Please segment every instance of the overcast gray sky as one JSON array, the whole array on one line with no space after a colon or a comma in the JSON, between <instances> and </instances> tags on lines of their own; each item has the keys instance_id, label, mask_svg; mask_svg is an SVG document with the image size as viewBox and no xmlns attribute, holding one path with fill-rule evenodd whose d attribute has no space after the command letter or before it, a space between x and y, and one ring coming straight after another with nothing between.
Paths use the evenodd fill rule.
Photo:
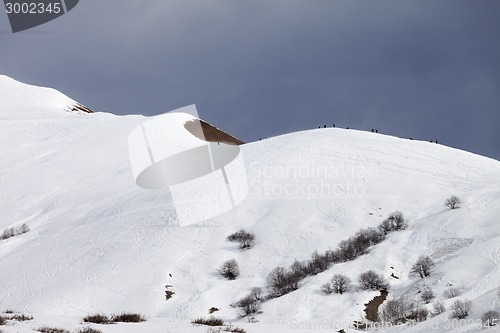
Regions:
<instances>
[{"instance_id":1,"label":"overcast gray sky","mask_svg":"<svg viewBox=\"0 0 500 333\"><path fill-rule=\"evenodd\" d=\"M438 139L440 143L500 159L500 0L215 0L82 0L73 10L58 19L25 32L11 34L6 13L0 11L0 72L26 83L53 87L97 111L125 114L155 115L190 104L196 104L201 117L245 141L250 141L325 124L369 130L376 127L381 133L421 139Z\"/></svg>"}]
</instances>

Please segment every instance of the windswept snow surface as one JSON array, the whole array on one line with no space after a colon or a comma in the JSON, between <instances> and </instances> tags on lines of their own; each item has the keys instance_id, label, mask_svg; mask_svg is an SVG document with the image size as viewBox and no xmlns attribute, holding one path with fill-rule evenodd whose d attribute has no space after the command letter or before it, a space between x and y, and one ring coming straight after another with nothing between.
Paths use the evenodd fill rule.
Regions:
<instances>
[{"instance_id":1,"label":"windswept snow surface","mask_svg":"<svg viewBox=\"0 0 500 333\"><path fill-rule=\"evenodd\" d=\"M473 313L468 319L477 320L488 310L500 311L500 224L500 162L463 151L428 142L414 141L356 130L318 129L290 134L241 146L249 182L249 195L236 209L200 224L180 228L168 190L145 190L134 185L127 144L129 133L148 119L141 116L117 116L106 113L67 113L64 107L75 102L56 91L24 85L0 75L0 231L27 223L30 232L0 241L0 311L11 309L33 316L33 320L0 327L5 332L27 332L44 325L72 329L85 326L80 322L86 314L133 312L144 314L148 320L139 324L93 325L104 332L206 332L208 327L189 324L195 317L208 316L209 307L219 308L215 315L250 332L326 332L342 328L347 332L355 331L349 323L364 318L364 304L379 293L354 289L344 295L325 295L320 288L335 273L347 274L355 283L360 272L372 269L390 279L389 299L399 295L418 301L418 290L426 285L449 307L455 299L470 299L473 303ZM288 267L295 258L306 261L316 249L321 253L363 228L376 226L393 211L402 211L410 223L407 230L394 233L367 254L351 262L334 265L323 273L304 279L299 290L264 303L255 323L239 318L237 310L230 305L248 294L252 287L264 287L267 274L277 265ZM474 322L458 323L461 327L449 328L448 312L411 328L396 327L387 331L436 332L483 332ZM424 280L409 276L410 267L420 255L430 255L437 263L432 275ZM235 244L226 240L227 235L243 228L257 235L253 249L240 251ZM229 282L218 275L217 268L230 257L238 261L241 273L238 279ZM461 209L447 210L443 200L455 194L462 200ZM452 285L463 293L454 299L445 299L442 293ZM171 285L175 295L167 302L164 296L165 284Z\"/></svg>"}]
</instances>

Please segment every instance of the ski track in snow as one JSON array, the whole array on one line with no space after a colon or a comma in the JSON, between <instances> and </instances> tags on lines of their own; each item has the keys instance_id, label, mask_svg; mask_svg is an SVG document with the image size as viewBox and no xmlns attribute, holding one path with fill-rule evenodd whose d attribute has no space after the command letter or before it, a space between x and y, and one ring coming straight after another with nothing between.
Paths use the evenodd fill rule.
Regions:
<instances>
[{"instance_id":1,"label":"ski track in snow","mask_svg":"<svg viewBox=\"0 0 500 333\"><path fill-rule=\"evenodd\" d=\"M499 278L500 274L500 245L495 245L488 251L483 251L477 247L476 249L478 256L486 260L491 263L489 272L483 277L480 277L479 281L474 285L473 289L474 293L478 296L482 295L487 292L500 286L500 282Z\"/></svg>"}]
</instances>

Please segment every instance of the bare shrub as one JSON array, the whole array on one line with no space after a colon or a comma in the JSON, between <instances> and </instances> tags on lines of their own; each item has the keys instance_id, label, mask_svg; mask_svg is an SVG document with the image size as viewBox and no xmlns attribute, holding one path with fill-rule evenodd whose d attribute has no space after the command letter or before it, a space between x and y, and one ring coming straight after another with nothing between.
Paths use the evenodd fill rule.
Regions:
<instances>
[{"instance_id":1,"label":"bare shrub","mask_svg":"<svg viewBox=\"0 0 500 333\"><path fill-rule=\"evenodd\" d=\"M227 240L234 242L237 242L245 236L243 235L249 234L244 229L240 229L240 230L234 233L227 236Z\"/></svg>"},{"instance_id":2,"label":"bare shrub","mask_svg":"<svg viewBox=\"0 0 500 333\"><path fill-rule=\"evenodd\" d=\"M144 316L140 314L134 313L120 313L122 314L113 315L110 317L103 314L99 314L89 315L84 318L83 321L88 323L105 324L111 324L119 322L124 322L128 323L135 322L142 322L146 320Z\"/></svg>"},{"instance_id":3,"label":"bare shrub","mask_svg":"<svg viewBox=\"0 0 500 333\"><path fill-rule=\"evenodd\" d=\"M30 230L27 224L24 224L18 227L13 227L5 229L0 237L0 240L3 240L16 236L29 232Z\"/></svg>"},{"instance_id":4,"label":"bare shrub","mask_svg":"<svg viewBox=\"0 0 500 333\"><path fill-rule=\"evenodd\" d=\"M322 289L326 294L330 294L334 292L334 290L330 281L322 285Z\"/></svg>"},{"instance_id":5,"label":"bare shrub","mask_svg":"<svg viewBox=\"0 0 500 333\"><path fill-rule=\"evenodd\" d=\"M200 317L193 320L191 323L200 325L213 326L224 326L224 322L222 319L211 316L212 317L206 318Z\"/></svg>"},{"instance_id":6,"label":"bare shrub","mask_svg":"<svg viewBox=\"0 0 500 333\"><path fill-rule=\"evenodd\" d=\"M14 228L8 228L3 231L3 234L1 238L2 239L4 240L12 237L16 235L15 234Z\"/></svg>"},{"instance_id":7,"label":"bare shrub","mask_svg":"<svg viewBox=\"0 0 500 333\"><path fill-rule=\"evenodd\" d=\"M456 297L460 295L461 295L461 293L459 289L455 288L449 288L443 292L443 296L449 299Z\"/></svg>"},{"instance_id":8,"label":"bare shrub","mask_svg":"<svg viewBox=\"0 0 500 333\"><path fill-rule=\"evenodd\" d=\"M416 320L414 321L420 322L425 321L429 315L429 310L426 308L422 306L414 306L410 314L409 319Z\"/></svg>"},{"instance_id":9,"label":"bare shrub","mask_svg":"<svg viewBox=\"0 0 500 333\"><path fill-rule=\"evenodd\" d=\"M43 327L37 328L36 331L44 333L69 333L71 332L64 329L55 328L44 326Z\"/></svg>"},{"instance_id":10,"label":"bare shrub","mask_svg":"<svg viewBox=\"0 0 500 333\"><path fill-rule=\"evenodd\" d=\"M455 209L460 208L461 201L457 196L453 195L445 201L445 206L451 209Z\"/></svg>"},{"instance_id":11,"label":"bare shrub","mask_svg":"<svg viewBox=\"0 0 500 333\"><path fill-rule=\"evenodd\" d=\"M383 233L387 235L390 232L403 230L407 228L407 221L406 221L402 212L397 211L390 214L388 218L383 221L379 226L379 228Z\"/></svg>"},{"instance_id":12,"label":"bare shrub","mask_svg":"<svg viewBox=\"0 0 500 333\"><path fill-rule=\"evenodd\" d=\"M230 259L223 263L219 270L220 275L227 279L232 280L236 279L239 275L240 273L238 264L236 260L234 259Z\"/></svg>"},{"instance_id":13,"label":"bare shrub","mask_svg":"<svg viewBox=\"0 0 500 333\"><path fill-rule=\"evenodd\" d=\"M261 301L265 298L264 297L262 289L263 288L258 287L252 288L250 294L248 295L257 301Z\"/></svg>"},{"instance_id":14,"label":"bare shrub","mask_svg":"<svg viewBox=\"0 0 500 333\"><path fill-rule=\"evenodd\" d=\"M18 235L21 234L22 234L26 233L30 231L30 229L26 223L22 224L18 229Z\"/></svg>"},{"instance_id":15,"label":"bare shrub","mask_svg":"<svg viewBox=\"0 0 500 333\"><path fill-rule=\"evenodd\" d=\"M223 332L221 327L209 327L209 330L208 328L207 333L221 333Z\"/></svg>"},{"instance_id":16,"label":"bare shrub","mask_svg":"<svg viewBox=\"0 0 500 333\"><path fill-rule=\"evenodd\" d=\"M278 297L286 294L295 290L299 287L300 278L292 272L288 271L282 267L278 266L271 271L267 277L266 281L267 281L268 288L272 297Z\"/></svg>"},{"instance_id":17,"label":"bare shrub","mask_svg":"<svg viewBox=\"0 0 500 333\"><path fill-rule=\"evenodd\" d=\"M328 294L335 293L342 294L350 289L351 285L351 281L347 276L339 274L335 274L330 280L330 281L324 284L322 288L324 292Z\"/></svg>"},{"instance_id":18,"label":"bare shrub","mask_svg":"<svg viewBox=\"0 0 500 333\"><path fill-rule=\"evenodd\" d=\"M431 275L431 271L432 269L435 265L434 261L428 256L420 256L417 261L412 267L410 271L410 275L417 275L421 277L422 279Z\"/></svg>"},{"instance_id":19,"label":"bare shrub","mask_svg":"<svg viewBox=\"0 0 500 333\"><path fill-rule=\"evenodd\" d=\"M210 327L207 332L208 333L222 333L226 332L235 333L246 333L246 331L242 328L230 324L223 327Z\"/></svg>"},{"instance_id":20,"label":"bare shrub","mask_svg":"<svg viewBox=\"0 0 500 333\"><path fill-rule=\"evenodd\" d=\"M420 296L424 304L429 304L431 300L435 298L435 294L433 292L430 288L426 288L421 292Z\"/></svg>"},{"instance_id":21,"label":"bare shrub","mask_svg":"<svg viewBox=\"0 0 500 333\"><path fill-rule=\"evenodd\" d=\"M378 274L371 270L368 271L363 273L358 277L358 281L360 285L361 288L365 290L387 290L389 286L387 281L383 278L383 276Z\"/></svg>"},{"instance_id":22,"label":"bare shrub","mask_svg":"<svg viewBox=\"0 0 500 333\"><path fill-rule=\"evenodd\" d=\"M239 243L239 248L242 249L249 249L253 247L255 243L255 236L252 234L242 229L230 235L226 238L230 241Z\"/></svg>"},{"instance_id":23,"label":"bare shrub","mask_svg":"<svg viewBox=\"0 0 500 333\"><path fill-rule=\"evenodd\" d=\"M485 313L484 313L482 317L482 321L485 326L495 326L499 324L500 324L500 316L499 312L495 311L489 311Z\"/></svg>"},{"instance_id":24,"label":"bare shrub","mask_svg":"<svg viewBox=\"0 0 500 333\"><path fill-rule=\"evenodd\" d=\"M395 324L406 321L411 312L413 305L405 300L405 299L401 297L399 298L393 299L385 301L379 310L378 318L383 322Z\"/></svg>"},{"instance_id":25,"label":"bare shrub","mask_svg":"<svg viewBox=\"0 0 500 333\"><path fill-rule=\"evenodd\" d=\"M261 288L253 288L249 295L248 295L235 304L240 308L240 313L241 317L245 317L250 315L261 314L261 304L263 297Z\"/></svg>"},{"instance_id":26,"label":"bare shrub","mask_svg":"<svg viewBox=\"0 0 500 333\"><path fill-rule=\"evenodd\" d=\"M246 333L246 331L242 328L235 326L234 327L231 323L223 328L223 332L238 333Z\"/></svg>"},{"instance_id":27,"label":"bare shrub","mask_svg":"<svg viewBox=\"0 0 500 333\"><path fill-rule=\"evenodd\" d=\"M6 321L4 317L0 316L0 325L5 325Z\"/></svg>"},{"instance_id":28,"label":"bare shrub","mask_svg":"<svg viewBox=\"0 0 500 333\"><path fill-rule=\"evenodd\" d=\"M83 320L84 322L100 324L110 324L114 322L106 315L102 314L95 314L93 315L89 315L83 318Z\"/></svg>"},{"instance_id":29,"label":"bare shrub","mask_svg":"<svg viewBox=\"0 0 500 333\"><path fill-rule=\"evenodd\" d=\"M238 305L240 309L240 315L241 317L245 317L251 315L260 314L261 312L261 302L256 300L249 296L247 296L238 302Z\"/></svg>"},{"instance_id":30,"label":"bare shrub","mask_svg":"<svg viewBox=\"0 0 500 333\"><path fill-rule=\"evenodd\" d=\"M395 324L404 323L410 320L421 322L426 320L430 312L423 306L418 306L412 302L410 302L403 297L399 297L399 298L388 300L380 307L378 317L380 321L387 323Z\"/></svg>"},{"instance_id":31,"label":"bare shrub","mask_svg":"<svg viewBox=\"0 0 500 333\"><path fill-rule=\"evenodd\" d=\"M360 256L368 253L370 247L377 244L381 242L385 239L385 235L380 231L374 228L364 229L359 231L353 236L346 240L340 242L337 250L327 254L330 262L342 262L351 261L355 259Z\"/></svg>"},{"instance_id":32,"label":"bare shrub","mask_svg":"<svg viewBox=\"0 0 500 333\"><path fill-rule=\"evenodd\" d=\"M385 238L385 234L377 228L369 228L367 229L363 229L357 232L354 236L350 237L346 240L342 240L338 245L337 249L333 250L329 249L324 254L320 254L316 251L313 253L311 261L306 264L302 268L306 275L314 275L324 271L328 268L331 263L337 263L351 261L362 255L367 254L371 246L381 243Z\"/></svg>"},{"instance_id":33,"label":"bare shrub","mask_svg":"<svg viewBox=\"0 0 500 333\"><path fill-rule=\"evenodd\" d=\"M460 319L464 319L470 315L472 307L472 302L469 300L455 300L453 304L452 304L450 308L452 312L451 317L454 318Z\"/></svg>"},{"instance_id":34,"label":"bare shrub","mask_svg":"<svg viewBox=\"0 0 500 333\"><path fill-rule=\"evenodd\" d=\"M7 318L10 320L15 320L20 322L24 321L28 321L33 319L33 316L30 316L22 314L15 314Z\"/></svg>"},{"instance_id":35,"label":"bare shrub","mask_svg":"<svg viewBox=\"0 0 500 333\"><path fill-rule=\"evenodd\" d=\"M130 323L134 322L134 323L147 321L143 315L135 313L122 313L117 315L113 315L111 318L112 322L121 322Z\"/></svg>"},{"instance_id":36,"label":"bare shrub","mask_svg":"<svg viewBox=\"0 0 500 333\"><path fill-rule=\"evenodd\" d=\"M78 333L102 333L102 331L89 327L84 327L86 328L82 328L75 332Z\"/></svg>"},{"instance_id":37,"label":"bare shrub","mask_svg":"<svg viewBox=\"0 0 500 333\"><path fill-rule=\"evenodd\" d=\"M441 314L445 312L446 310L446 308L443 302L437 302L433 304L433 309L431 313L432 316L436 316Z\"/></svg>"}]
</instances>

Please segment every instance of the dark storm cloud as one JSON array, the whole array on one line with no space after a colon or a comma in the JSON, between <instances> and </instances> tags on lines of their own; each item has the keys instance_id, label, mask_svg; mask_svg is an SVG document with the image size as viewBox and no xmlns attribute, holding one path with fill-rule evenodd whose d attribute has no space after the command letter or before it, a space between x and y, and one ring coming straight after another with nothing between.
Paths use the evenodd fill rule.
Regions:
<instances>
[{"instance_id":1,"label":"dark storm cloud","mask_svg":"<svg viewBox=\"0 0 500 333\"><path fill-rule=\"evenodd\" d=\"M6 22L1 24L0 72L26 82L55 87L92 108L119 114L138 113L149 115L157 114L195 102L201 116L246 141L325 124L364 129L378 128L382 132L399 136L439 140L443 143L500 159L500 132L496 128L500 122L500 23L500 1L490 1L360 1L300 0L246 1L227 0L201 1L163 1L147 0L138 2L85 0L81 2L73 11L50 23L26 33L8 34Z\"/></svg>"}]
</instances>

